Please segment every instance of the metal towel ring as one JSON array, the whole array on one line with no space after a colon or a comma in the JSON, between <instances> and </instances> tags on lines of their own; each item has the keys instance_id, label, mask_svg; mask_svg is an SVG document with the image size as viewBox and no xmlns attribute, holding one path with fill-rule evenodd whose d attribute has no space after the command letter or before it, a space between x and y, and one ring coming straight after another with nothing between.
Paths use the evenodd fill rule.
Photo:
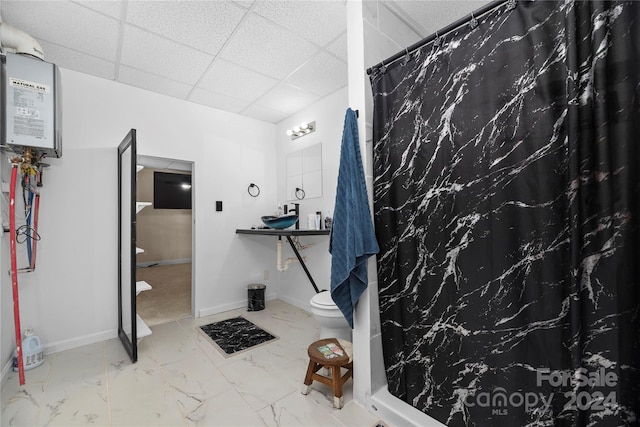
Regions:
<instances>
[{"instance_id":1,"label":"metal towel ring","mask_svg":"<svg viewBox=\"0 0 640 427\"><path fill-rule=\"evenodd\" d=\"M260 193L260 189L259 188L256 184L252 183L250 183L247 190L250 196L254 197L258 197ZM257 192L252 192L253 187L257 189Z\"/></svg>"},{"instance_id":2,"label":"metal towel ring","mask_svg":"<svg viewBox=\"0 0 640 427\"><path fill-rule=\"evenodd\" d=\"M300 200L304 199L306 195L305 191L301 188L296 187L295 195L298 200ZM298 194L301 193L301 196Z\"/></svg>"}]
</instances>

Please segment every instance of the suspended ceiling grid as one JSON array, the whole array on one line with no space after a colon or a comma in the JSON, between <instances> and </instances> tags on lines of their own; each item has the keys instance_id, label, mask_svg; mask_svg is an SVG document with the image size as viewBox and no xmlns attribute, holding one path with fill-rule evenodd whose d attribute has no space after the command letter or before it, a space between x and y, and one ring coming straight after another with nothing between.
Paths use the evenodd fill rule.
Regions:
<instances>
[{"instance_id":1,"label":"suspended ceiling grid","mask_svg":"<svg viewBox=\"0 0 640 427\"><path fill-rule=\"evenodd\" d=\"M0 14L3 21L35 37L42 44L46 60L62 67L265 121L275 123L347 85L346 1L342 0L328 1L307 0L303 1L148 1L134 0L86 1L54 1L0 0ZM412 29L406 33L407 46L483 5L484 1L423 1L386 2L365 1L365 16L375 22L380 15L390 13Z\"/></svg>"}]
</instances>

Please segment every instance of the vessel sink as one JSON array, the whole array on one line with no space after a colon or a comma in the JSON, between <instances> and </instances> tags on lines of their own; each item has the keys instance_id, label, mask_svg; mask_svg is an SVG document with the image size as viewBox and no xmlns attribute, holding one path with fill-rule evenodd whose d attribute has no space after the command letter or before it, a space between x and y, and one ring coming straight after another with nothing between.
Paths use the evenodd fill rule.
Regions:
<instances>
[{"instance_id":1,"label":"vessel sink","mask_svg":"<svg viewBox=\"0 0 640 427\"><path fill-rule=\"evenodd\" d=\"M292 214L287 215L283 215L278 217L276 216L262 216L261 219L265 225L270 228L277 229L284 229L289 227L295 224L298 219L298 215Z\"/></svg>"}]
</instances>

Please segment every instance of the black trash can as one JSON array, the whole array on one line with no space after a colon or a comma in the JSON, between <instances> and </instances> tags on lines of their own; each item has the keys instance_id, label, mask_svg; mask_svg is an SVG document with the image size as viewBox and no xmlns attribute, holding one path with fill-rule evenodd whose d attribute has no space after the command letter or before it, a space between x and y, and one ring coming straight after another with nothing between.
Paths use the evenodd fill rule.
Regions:
<instances>
[{"instance_id":1,"label":"black trash can","mask_svg":"<svg viewBox=\"0 0 640 427\"><path fill-rule=\"evenodd\" d=\"M259 311L265 309L265 291L266 285L262 284L249 284L248 287L248 311Z\"/></svg>"}]
</instances>

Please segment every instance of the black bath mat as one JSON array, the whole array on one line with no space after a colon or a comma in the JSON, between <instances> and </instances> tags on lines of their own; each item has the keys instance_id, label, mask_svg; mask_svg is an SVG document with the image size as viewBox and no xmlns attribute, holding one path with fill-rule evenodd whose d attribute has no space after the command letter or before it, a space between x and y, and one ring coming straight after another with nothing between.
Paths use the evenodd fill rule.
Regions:
<instances>
[{"instance_id":1,"label":"black bath mat","mask_svg":"<svg viewBox=\"0 0 640 427\"><path fill-rule=\"evenodd\" d=\"M265 331L243 317L237 317L217 322L211 324L200 326L201 331L223 352L225 356L230 356L253 347L267 342L276 339L277 337Z\"/></svg>"}]
</instances>

